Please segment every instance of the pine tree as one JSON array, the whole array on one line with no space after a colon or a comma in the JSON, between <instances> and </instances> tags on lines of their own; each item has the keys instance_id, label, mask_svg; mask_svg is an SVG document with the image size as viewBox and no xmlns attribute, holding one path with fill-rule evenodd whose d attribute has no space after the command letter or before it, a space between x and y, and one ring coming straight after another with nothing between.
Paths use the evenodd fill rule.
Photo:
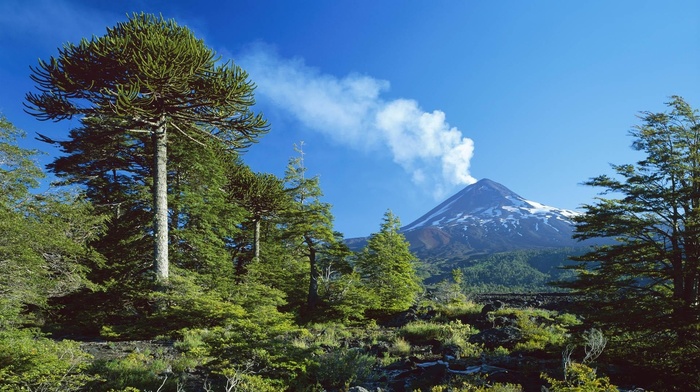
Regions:
<instances>
[{"instance_id":1,"label":"pine tree","mask_svg":"<svg viewBox=\"0 0 700 392\"><path fill-rule=\"evenodd\" d=\"M377 303L373 305L373 309L385 312L393 312L406 310L414 303L421 288L415 269L416 257L411 253L409 244L400 232L400 220L390 211L386 211L379 232L371 235L366 246L357 256L356 268L365 286L376 295Z\"/></svg>"},{"instance_id":2,"label":"pine tree","mask_svg":"<svg viewBox=\"0 0 700 392\"><path fill-rule=\"evenodd\" d=\"M281 220L284 226L284 235L292 247L302 252L309 262L309 285L307 301L307 309L311 312L315 310L319 300L318 287L319 278L318 259L319 253L335 240L333 228L333 217L330 210L330 204L321 201L322 192L319 185L318 177L307 178L304 163L303 143L295 149L301 156L290 160L285 176L286 189L291 200L289 207L282 213Z\"/></svg>"},{"instance_id":3,"label":"pine tree","mask_svg":"<svg viewBox=\"0 0 700 392\"><path fill-rule=\"evenodd\" d=\"M166 20L147 14L134 15L127 21L107 29L106 35L88 40L84 39L77 45L70 43L64 45L57 58L51 57L49 61L40 61L38 67L32 69L31 79L37 84L38 93L28 93L26 97L28 111L39 119L57 121L79 116L84 120L104 121L119 134L140 133L147 138L153 153L152 185L154 222L153 233L155 246L154 265L157 280L163 284L168 278L168 223L167 172L168 136L172 131L200 144L211 138L234 149L244 147L255 141L258 135L267 130L267 123L262 117L251 112L250 108L254 103L253 86L244 70L233 64L219 62L219 58L185 27L178 26L173 20Z\"/></svg>"},{"instance_id":4,"label":"pine tree","mask_svg":"<svg viewBox=\"0 0 700 392\"><path fill-rule=\"evenodd\" d=\"M266 173L254 173L246 166L241 163L233 164L229 174L228 192L232 200L246 210L250 216L249 220L253 227L253 261L258 261L260 257L261 239L261 228L262 220L280 213L289 200L282 181L274 175Z\"/></svg>"}]
</instances>

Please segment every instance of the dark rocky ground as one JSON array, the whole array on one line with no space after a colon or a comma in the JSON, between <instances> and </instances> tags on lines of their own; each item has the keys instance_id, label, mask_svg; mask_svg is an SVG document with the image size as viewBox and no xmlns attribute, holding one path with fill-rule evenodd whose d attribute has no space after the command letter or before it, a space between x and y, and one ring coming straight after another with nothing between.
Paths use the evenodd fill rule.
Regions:
<instances>
[{"instance_id":1,"label":"dark rocky ground","mask_svg":"<svg viewBox=\"0 0 700 392\"><path fill-rule=\"evenodd\" d=\"M475 302L486 305L500 302L509 307L518 308L525 308L529 307L538 308L563 312L569 311L574 308L581 297L567 293L532 293L524 294L511 293L507 294L476 294L474 297Z\"/></svg>"},{"instance_id":2,"label":"dark rocky ground","mask_svg":"<svg viewBox=\"0 0 700 392\"><path fill-rule=\"evenodd\" d=\"M510 383L522 385L525 392L541 392L542 380L540 376L542 372L559 377L561 372L561 357L547 352L512 352L508 355L496 357L468 358L460 358L458 351L437 344L416 348L421 351L420 358L410 357L380 369L384 376L375 384L366 385L357 390L402 392L430 386L436 380L454 379L462 377L466 380L486 377L489 383ZM481 294L474 297L474 301L485 306L480 316L465 321L482 331L471 337L471 342L483 344L485 348L504 347L511 347L518 338L519 331L506 318L495 323L487 317L488 312L504 307L517 308L537 308L566 312L575 307L579 297L565 294L549 293L539 294ZM118 342L96 341L87 341L82 344L83 349L93 355L96 360L107 360L124 357L136 351L156 353L162 358L174 358L179 354L171 342L155 341L122 341ZM396 327L419 318L430 319L430 313L419 315L409 311L389 323L391 327ZM204 376L200 368L188 375L193 385L200 384ZM633 390L633 388L625 388L621 390Z\"/></svg>"}]
</instances>

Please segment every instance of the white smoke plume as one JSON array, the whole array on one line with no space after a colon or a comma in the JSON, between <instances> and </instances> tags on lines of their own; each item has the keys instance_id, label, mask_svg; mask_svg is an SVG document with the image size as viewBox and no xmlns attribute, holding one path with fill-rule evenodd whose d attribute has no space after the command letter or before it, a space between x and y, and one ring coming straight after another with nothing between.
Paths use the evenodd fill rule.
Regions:
<instances>
[{"instance_id":1,"label":"white smoke plume","mask_svg":"<svg viewBox=\"0 0 700 392\"><path fill-rule=\"evenodd\" d=\"M389 82L363 75L351 74L341 78L326 74L306 65L301 59L282 59L270 48L260 46L246 54L237 61L250 75L252 81L257 85L256 97L274 104L276 109L284 110L305 126L345 145L365 151L380 148L388 148L393 156L393 160L411 174L414 182L419 185L431 185L435 190L435 196L439 198L452 186L470 184L476 181L470 174L469 170L474 148L473 141L463 135L457 128L449 126L442 111L425 112L415 100L405 99L383 100L381 94L389 89Z\"/></svg>"}]
</instances>

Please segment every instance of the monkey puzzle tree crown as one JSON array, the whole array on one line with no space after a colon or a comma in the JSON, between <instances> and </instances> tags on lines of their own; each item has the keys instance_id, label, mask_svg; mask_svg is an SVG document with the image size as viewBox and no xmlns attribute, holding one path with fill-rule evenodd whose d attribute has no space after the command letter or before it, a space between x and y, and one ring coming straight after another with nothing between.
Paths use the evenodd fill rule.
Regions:
<instances>
[{"instance_id":1,"label":"monkey puzzle tree crown","mask_svg":"<svg viewBox=\"0 0 700 392\"><path fill-rule=\"evenodd\" d=\"M119 117L145 125L151 125L164 117L167 122L183 128L189 123L197 124L221 139L236 147L242 147L247 143L253 142L258 134L267 130L267 124L261 114L256 115L249 109L255 103L253 94L254 84L248 80L248 74L235 64L219 62L219 57L187 28L178 26L176 22L147 14L134 15L129 20L107 29L107 35L81 40L77 46L67 42L59 52L58 57L52 57L47 61L40 60L38 67L31 67L31 78L36 84L38 93L28 93L26 106L30 113L42 120L64 120L77 115ZM186 130L192 132L198 131L191 127Z\"/></svg>"},{"instance_id":2,"label":"monkey puzzle tree crown","mask_svg":"<svg viewBox=\"0 0 700 392\"><path fill-rule=\"evenodd\" d=\"M145 132L151 134L154 155L153 172L155 260L156 277L160 281L167 281L168 275L167 133L170 126L195 142L206 145L198 136L210 137L230 148L245 148L255 141L258 135L267 131L267 123L261 114L254 114L249 108L254 105L253 84L245 71L232 63L221 63L218 57L185 27L178 26L174 21L143 13L133 15L129 20L107 29L106 35L83 40L77 45L68 42L59 51L59 55L32 68L31 78L36 84L38 92L26 94L26 111L42 120L58 121L74 117L110 119L111 124L125 132Z\"/></svg>"}]
</instances>

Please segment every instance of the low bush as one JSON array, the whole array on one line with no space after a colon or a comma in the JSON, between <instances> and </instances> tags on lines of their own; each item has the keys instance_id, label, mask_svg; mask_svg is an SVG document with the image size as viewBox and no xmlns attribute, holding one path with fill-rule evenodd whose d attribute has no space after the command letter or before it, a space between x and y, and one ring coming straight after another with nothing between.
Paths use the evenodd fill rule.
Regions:
<instances>
[{"instance_id":1,"label":"low bush","mask_svg":"<svg viewBox=\"0 0 700 392\"><path fill-rule=\"evenodd\" d=\"M340 390L358 384L375 380L378 376L373 369L376 362L376 358L357 349L342 349L329 352L320 357L317 368L314 373L316 382L327 390Z\"/></svg>"},{"instance_id":2,"label":"low bush","mask_svg":"<svg viewBox=\"0 0 700 392\"><path fill-rule=\"evenodd\" d=\"M397 337L391 345L388 352L390 356L404 357L409 356L411 352L412 347L410 343L401 337Z\"/></svg>"},{"instance_id":3,"label":"low bush","mask_svg":"<svg viewBox=\"0 0 700 392\"><path fill-rule=\"evenodd\" d=\"M79 391L89 382L97 379L97 376L81 373L89 364L91 356L81 350L78 342L66 340L62 341L51 340L32 330L24 329L8 329L0 332L0 391L7 392L26 390L31 391Z\"/></svg>"},{"instance_id":4,"label":"low bush","mask_svg":"<svg viewBox=\"0 0 700 392\"><path fill-rule=\"evenodd\" d=\"M498 383L494 384L488 382L486 376L476 375L471 375L465 381L464 377L454 378L450 379L446 384L434 386L430 389L430 392L522 392L523 390L520 385L512 384L502 384Z\"/></svg>"},{"instance_id":5,"label":"low bush","mask_svg":"<svg viewBox=\"0 0 700 392\"><path fill-rule=\"evenodd\" d=\"M225 326L200 330L203 346L196 349L203 350L213 359L206 364L209 369L218 372L228 368L247 365L251 361L254 365L253 373L257 374L266 378L288 383L298 376L306 373L309 365L313 362L312 358L318 348L313 346L301 344L308 335L308 331L293 324L290 318L272 308L249 314L244 318L236 320Z\"/></svg>"},{"instance_id":6,"label":"low bush","mask_svg":"<svg viewBox=\"0 0 700 392\"><path fill-rule=\"evenodd\" d=\"M569 337L568 329L559 322L558 314L556 312L533 308L521 309L503 308L492 313L492 318L505 317L510 319L514 319L515 327L521 332L521 338L514 348L516 350L529 351L544 350L552 346L557 350L563 346ZM576 322L572 319L567 317L563 319L567 323Z\"/></svg>"},{"instance_id":7,"label":"low bush","mask_svg":"<svg viewBox=\"0 0 700 392\"><path fill-rule=\"evenodd\" d=\"M123 390L127 388L156 391L163 386L173 389L179 381L173 376L178 369L173 369L172 362L159 355L152 354L148 351L142 352L134 351L122 358L107 360L101 360L94 362L88 370L89 373L98 374L102 377L101 381L92 382L89 386L90 391L100 391Z\"/></svg>"},{"instance_id":8,"label":"low bush","mask_svg":"<svg viewBox=\"0 0 700 392\"><path fill-rule=\"evenodd\" d=\"M444 344L451 340L462 338L467 338L472 334L476 332L469 324L463 324L458 320L447 323L440 323L425 321L418 321L412 322L399 329L398 335L404 338L413 344L421 345L422 344L430 344L436 341Z\"/></svg>"},{"instance_id":9,"label":"low bush","mask_svg":"<svg viewBox=\"0 0 700 392\"><path fill-rule=\"evenodd\" d=\"M438 305L435 309L439 315L438 319L446 321L458 319L462 319L478 316L481 312L483 306L472 301L463 300L465 301L456 301Z\"/></svg>"},{"instance_id":10,"label":"low bush","mask_svg":"<svg viewBox=\"0 0 700 392\"><path fill-rule=\"evenodd\" d=\"M282 392L286 389L273 381L256 374L250 374L250 367L232 367L219 372L224 379L221 383L222 384L218 390L224 391L249 392ZM211 382L205 380L203 388L205 392L212 392L218 389L213 387Z\"/></svg>"},{"instance_id":11,"label":"low bush","mask_svg":"<svg viewBox=\"0 0 700 392\"><path fill-rule=\"evenodd\" d=\"M556 392L617 392L618 388L611 384L607 377L600 377L596 374L596 370L589 367L583 364L577 363L571 363L567 368L565 372L564 380L558 380L551 377L546 374L542 374L542 378L551 386L547 387L543 387L543 391Z\"/></svg>"},{"instance_id":12,"label":"low bush","mask_svg":"<svg viewBox=\"0 0 700 392\"><path fill-rule=\"evenodd\" d=\"M310 345L312 346L335 347L341 346L346 339L350 339L353 335L353 331L344 325L339 323L324 323L322 324L314 324L307 326L308 334L306 335Z\"/></svg>"}]
</instances>

